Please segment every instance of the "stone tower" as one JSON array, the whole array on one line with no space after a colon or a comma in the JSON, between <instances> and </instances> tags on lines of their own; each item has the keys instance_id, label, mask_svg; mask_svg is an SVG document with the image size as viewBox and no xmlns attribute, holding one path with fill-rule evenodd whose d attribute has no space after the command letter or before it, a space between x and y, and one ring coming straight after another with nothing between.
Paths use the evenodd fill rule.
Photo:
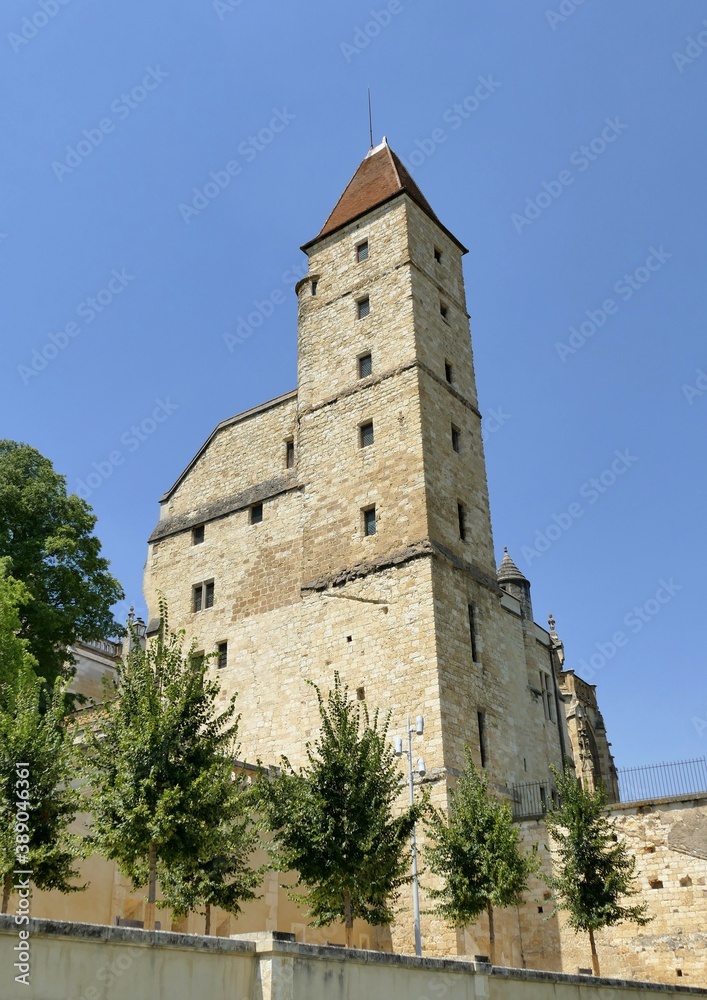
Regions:
<instances>
[{"instance_id":1,"label":"stone tower","mask_svg":"<svg viewBox=\"0 0 707 1000\"><path fill-rule=\"evenodd\" d=\"M276 764L283 752L298 763L319 719L309 679L327 689L336 670L361 699L392 714L392 733L401 733L406 716L425 715L426 735L414 748L425 755L433 801L443 806L469 747L499 793L515 799L517 786L536 783L545 801L551 793L549 763L559 767L568 743L550 635L533 621L527 580L509 579L507 560L496 573L482 440L462 270L463 245L441 222L385 139L365 157L318 235L303 247L309 259L308 275L298 283L299 350L298 389L222 422L162 500L160 521L151 537L144 586L151 614L156 614L158 589L168 598L172 621L209 652L214 651L224 697L238 690L243 756Z\"/></svg>"}]
</instances>

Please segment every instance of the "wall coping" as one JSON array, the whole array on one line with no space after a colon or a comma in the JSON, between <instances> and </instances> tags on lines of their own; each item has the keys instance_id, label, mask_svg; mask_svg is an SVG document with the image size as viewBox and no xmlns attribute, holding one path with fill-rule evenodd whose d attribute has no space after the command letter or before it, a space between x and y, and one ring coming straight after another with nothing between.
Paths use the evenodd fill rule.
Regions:
<instances>
[{"instance_id":1,"label":"wall coping","mask_svg":"<svg viewBox=\"0 0 707 1000\"><path fill-rule=\"evenodd\" d=\"M654 797L626 802L606 803L606 811L625 811L633 809L642 809L655 806L657 807L672 804L690 804L698 802L707 802L707 791L661 797Z\"/></svg>"},{"instance_id":2,"label":"wall coping","mask_svg":"<svg viewBox=\"0 0 707 1000\"><path fill-rule=\"evenodd\" d=\"M471 975L488 975L505 979L597 987L601 986L655 992L705 996L705 990L695 987L544 971L492 966L485 962L469 960L463 957L437 958L352 949L337 946L297 943L292 934L271 932L236 935L228 938L65 921L31 918L27 927L33 936L68 938L78 941L99 941L103 943L122 943L151 948L168 948L219 953L227 952L244 955L276 955L336 962L346 961L357 964L391 966L442 971ZM18 929L12 914L0 915L0 934L16 934Z\"/></svg>"}]
</instances>

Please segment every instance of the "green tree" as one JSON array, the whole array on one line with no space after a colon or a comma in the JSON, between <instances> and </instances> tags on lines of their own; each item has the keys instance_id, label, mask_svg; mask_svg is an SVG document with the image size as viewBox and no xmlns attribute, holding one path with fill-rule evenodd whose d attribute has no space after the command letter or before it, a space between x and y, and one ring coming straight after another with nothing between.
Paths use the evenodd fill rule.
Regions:
<instances>
[{"instance_id":1,"label":"green tree","mask_svg":"<svg viewBox=\"0 0 707 1000\"><path fill-rule=\"evenodd\" d=\"M262 867L255 869L250 867L251 858L259 844L258 831L251 818L250 809L252 797L236 778L219 813L219 820L205 838L198 856L186 858L167 866L158 866L158 878L165 901L157 905L171 907L175 916L182 917L203 905L205 914L205 934L211 934L211 907L216 906L235 915L241 912L241 903L256 898L256 890L260 884L266 869Z\"/></svg>"},{"instance_id":2,"label":"green tree","mask_svg":"<svg viewBox=\"0 0 707 1000\"><path fill-rule=\"evenodd\" d=\"M558 908L566 911L569 925L578 933L584 930L589 936L594 976L601 974L594 935L596 930L628 920L644 926L649 920L646 904L627 906L621 904L620 899L635 895L638 891L634 881L635 861L615 832L614 824L605 811L606 798L603 786L594 791L583 788L575 776L572 762L568 761L563 776L553 769L561 804L546 815L546 823L556 845L553 857L553 875L546 880L556 895Z\"/></svg>"},{"instance_id":3,"label":"green tree","mask_svg":"<svg viewBox=\"0 0 707 1000\"><path fill-rule=\"evenodd\" d=\"M84 853L81 838L70 833L68 828L74 820L81 801L80 793L71 784L78 772L72 730L67 726L63 684L57 680L51 699L46 698L43 681L34 674L34 659L28 651L28 642L19 637L20 623L18 606L28 599L24 586L7 576L7 560L0 560L0 882L2 886L2 913L7 912L16 869L31 871L31 876L21 876L37 888L73 892L86 887L70 883L80 874L73 865Z\"/></svg>"},{"instance_id":4,"label":"green tree","mask_svg":"<svg viewBox=\"0 0 707 1000\"><path fill-rule=\"evenodd\" d=\"M37 660L37 671L53 689L55 678L65 672L69 646L79 638L91 640L118 634L120 627L111 614L111 606L124 595L121 586L108 571L108 561L100 555L101 543L92 533L96 519L87 503L75 494L67 494L65 477L55 472L50 461L28 445L2 439L0 443L0 557L9 557L9 573L26 586L26 596L20 604L21 636L29 641L29 650Z\"/></svg>"},{"instance_id":5,"label":"green tree","mask_svg":"<svg viewBox=\"0 0 707 1000\"><path fill-rule=\"evenodd\" d=\"M377 710L371 720L366 704L351 700L337 673L326 704L315 684L322 730L314 743L306 743L307 765L296 771L284 756L280 774L259 782L259 799L265 821L273 836L271 854L278 869L299 872L298 886L306 887L307 893L292 893L292 898L308 905L314 927L344 921L347 947L352 947L353 919L360 918L375 926L391 924L400 888L411 880L409 842L413 826L425 807L424 803L393 814L394 805L404 785L388 735L390 715L381 720Z\"/></svg>"},{"instance_id":6,"label":"green tree","mask_svg":"<svg viewBox=\"0 0 707 1000\"><path fill-rule=\"evenodd\" d=\"M93 837L101 854L116 861L121 872L132 880L134 887L148 885L147 927L154 927L157 872L172 872L175 890L184 883L179 873L195 872L200 860L211 862L223 840L219 827L222 810L229 819L234 815L233 761L237 750L238 719L235 715L235 694L222 712L215 711L219 682L207 679L208 658L196 654L194 641L185 655L183 632L170 633L166 604L160 603L161 625L158 637L143 650L137 642L118 666L116 687L106 690L103 708L89 737L88 777L92 788L91 805L94 818ZM230 871L231 883L248 891L248 879ZM246 864L234 841L230 849Z\"/></svg>"},{"instance_id":7,"label":"green tree","mask_svg":"<svg viewBox=\"0 0 707 1000\"><path fill-rule=\"evenodd\" d=\"M430 871L442 879L441 887L427 890L431 898L436 902L435 912L453 925L461 927L476 921L483 911L487 913L489 923L490 961L495 962L494 909L517 905L537 864L534 855L522 852L518 827L513 822L510 806L493 798L489 793L487 777L475 768L469 748L465 746L466 764L450 797L449 815L433 809L427 822L430 841L424 854Z\"/></svg>"}]
</instances>

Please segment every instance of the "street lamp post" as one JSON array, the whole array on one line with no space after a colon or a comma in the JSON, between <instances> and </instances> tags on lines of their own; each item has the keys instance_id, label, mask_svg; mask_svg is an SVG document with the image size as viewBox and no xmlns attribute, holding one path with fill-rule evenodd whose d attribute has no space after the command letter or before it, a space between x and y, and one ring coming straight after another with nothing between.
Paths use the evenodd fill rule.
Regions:
<instances>
[{"instance_id":1,"label":"street lamp post","mask_svg":"<svg viewBox=\"0 0 707 1000\"><path fill-rule=\"evenodd\" d=\"M408 715L407 720L407 751L403 747L403 740L399 737L395 737L395 756L407 756L408 770L410 805L414 805L414 774L416 773L422 778L427 771L423 757L418 758L416 771L413 770L412 745L413 728ZM422 953L419 896L418 866L417 859L416 832L413 824L411 836L414 924L415 952L419 958ZM418 716L415 721L414 732L421 737L424 731L424 720L422 716Z\"/></svg>"}]
</instances>

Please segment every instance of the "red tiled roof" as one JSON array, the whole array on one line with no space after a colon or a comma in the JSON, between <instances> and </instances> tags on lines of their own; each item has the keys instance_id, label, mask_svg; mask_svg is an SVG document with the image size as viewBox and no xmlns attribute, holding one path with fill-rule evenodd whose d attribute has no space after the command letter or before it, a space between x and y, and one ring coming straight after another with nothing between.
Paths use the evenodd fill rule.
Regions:
<instances>
[{"instance_id":1,"label":"red tiled roof","mask_svg":"<svg viewBox=\"0 0 707 1000\"><path fill-rule=\"evenodd\" d=\"M360 165L315 239L304 245L304 249L402 192L406 192L431 219L447 232L403 164L384 139L382 144L369 152ZM460 243L450 234L455 243Z\"/></svg>"}]
</instances>

